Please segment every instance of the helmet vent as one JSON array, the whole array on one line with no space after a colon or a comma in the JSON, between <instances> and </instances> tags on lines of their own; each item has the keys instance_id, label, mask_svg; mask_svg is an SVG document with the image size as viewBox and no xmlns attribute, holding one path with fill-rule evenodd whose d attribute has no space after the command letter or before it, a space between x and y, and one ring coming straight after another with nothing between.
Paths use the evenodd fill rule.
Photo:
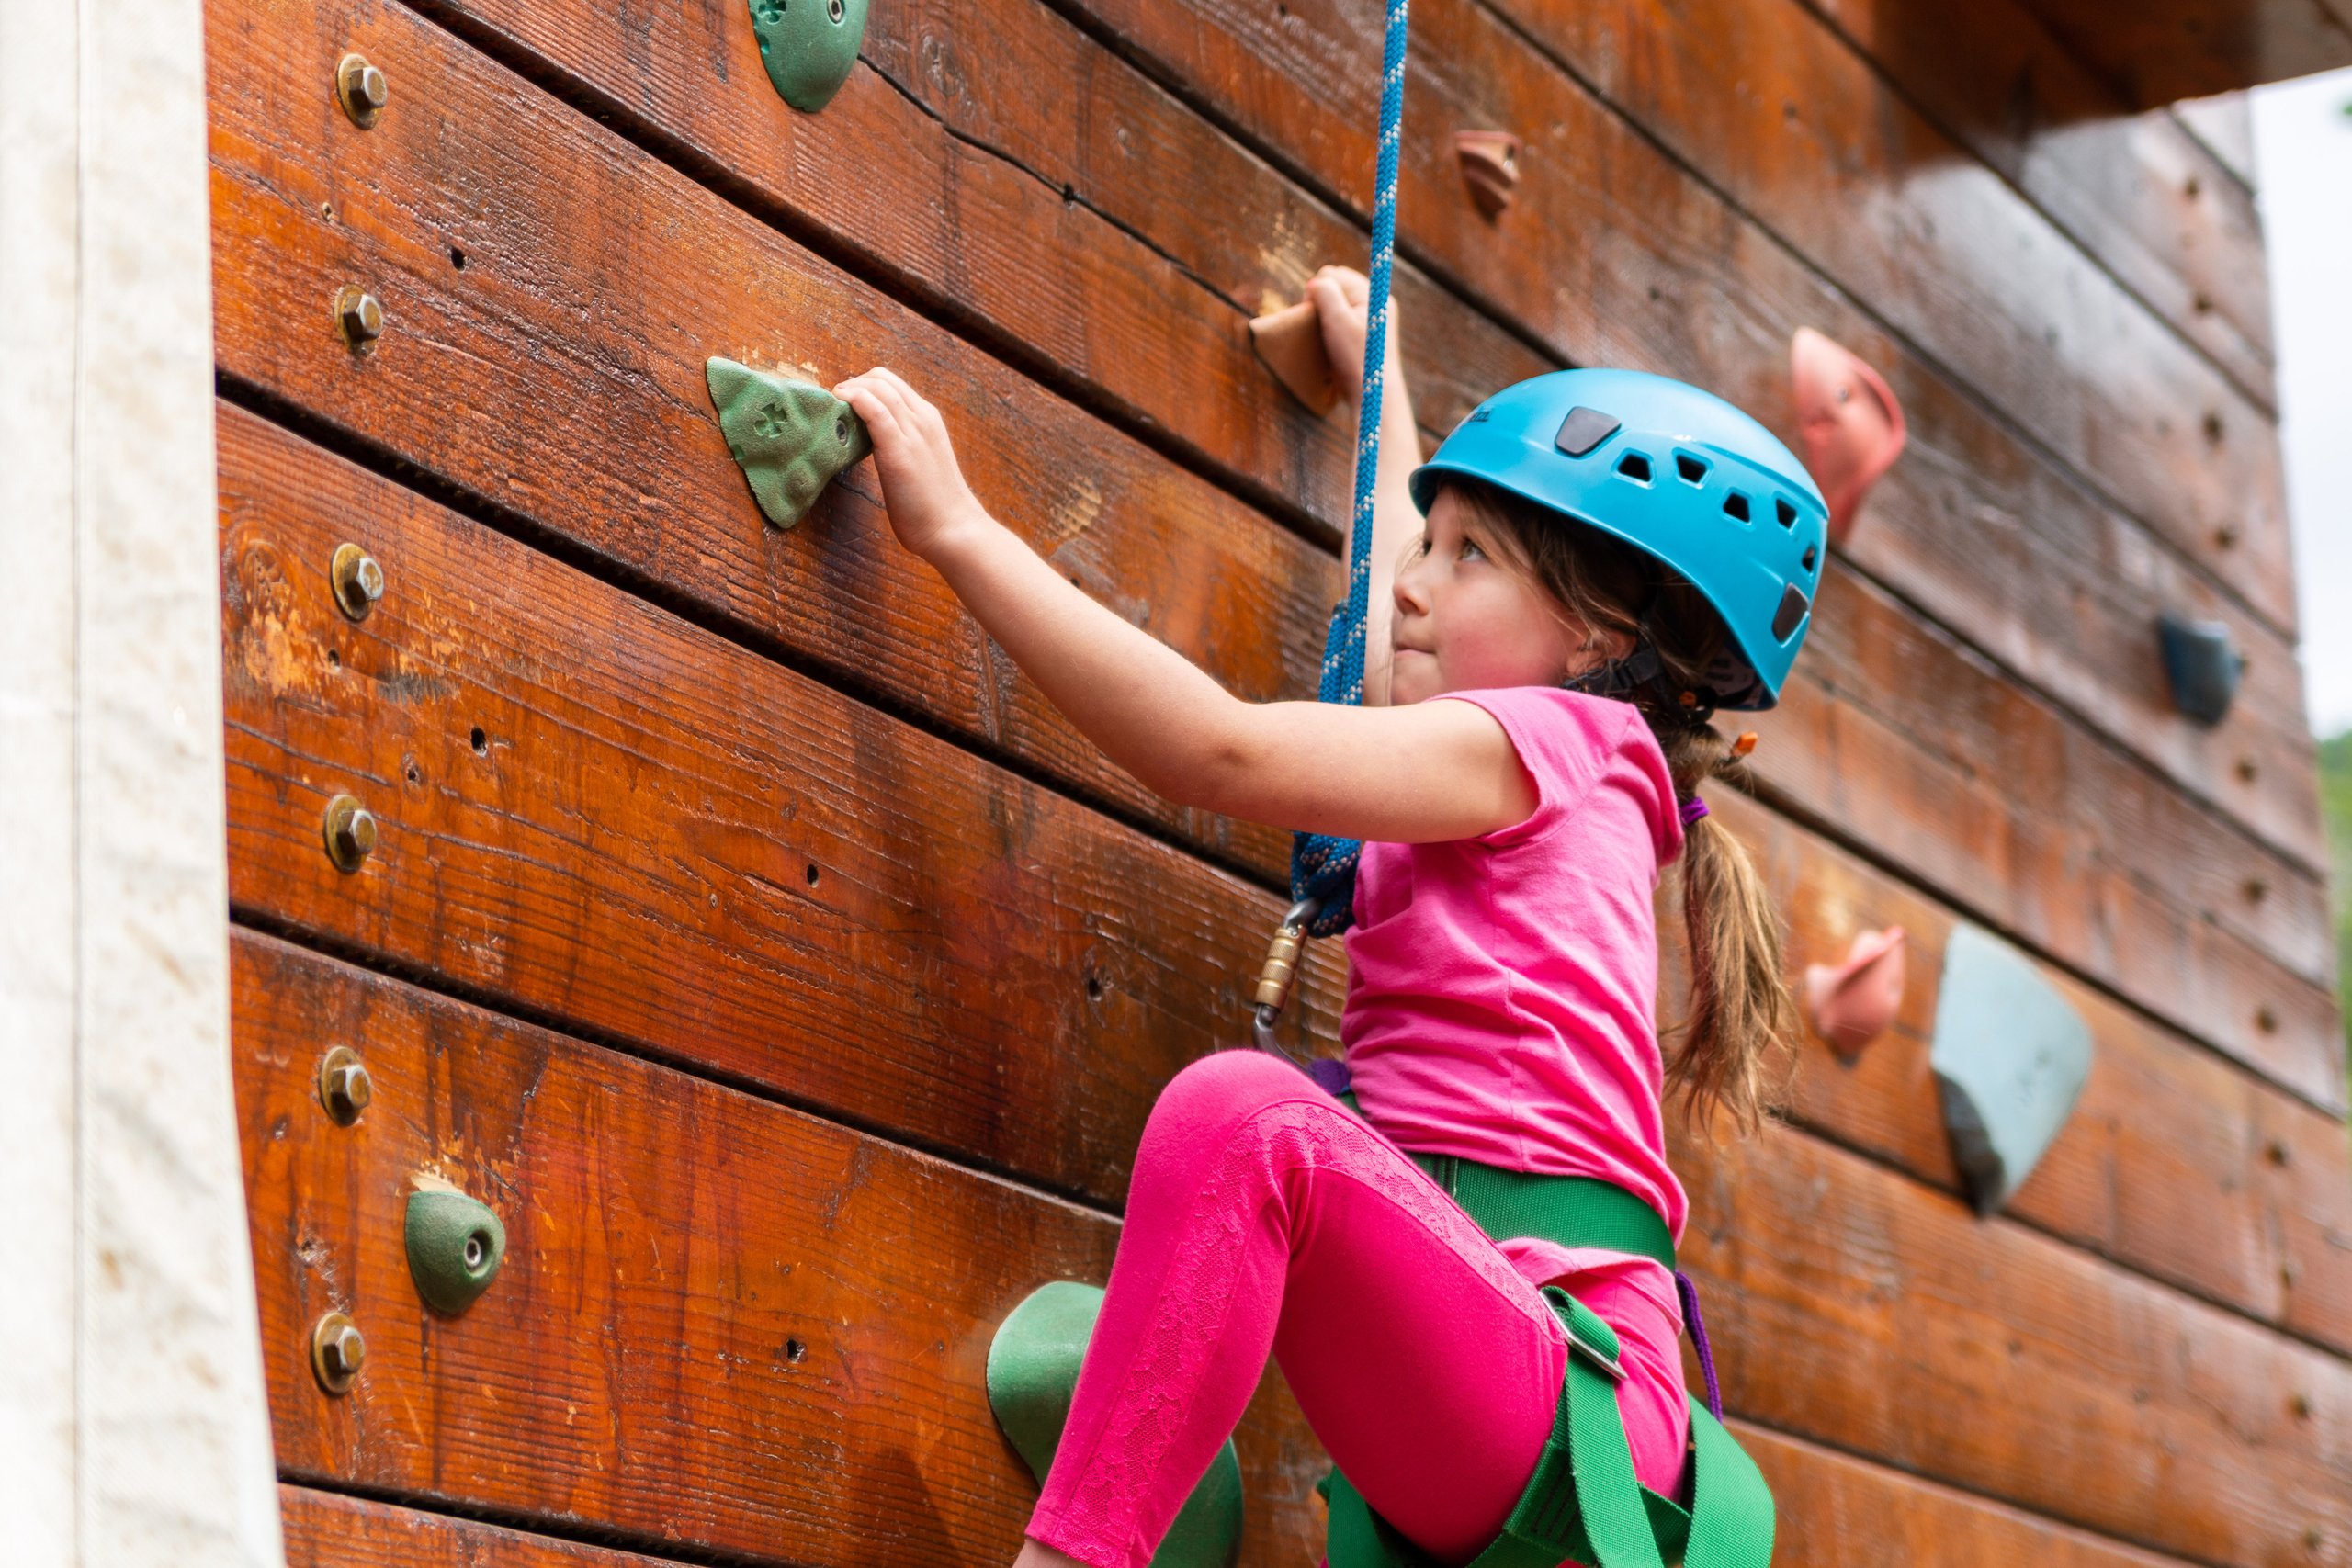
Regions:
<instances>
[{"instance_id":1,"label":"helmet vent","mask_svg":"<svg viewBox=\"0 0 2352 1568\"><path fill-rule=\"evenodd\" d=\"M1792 528L1799 515L1794 505L1786 497L1776 497L1776 513L1780 525L1785 528Z\"/></svg>"},{"instance_id":2,"label":"helmet vent","mask_svg":"<svg viewBox=\"0 0 2352 1568\"><path fill-rule=\"evenodd\" d=\"M1745 494L1735 491L1727 495L1723 504L1724 513L1744 524L1751 523L1752 518L1749 500Z\"/></svg>"},{"instance_id":3,"label":"helmet vent","mask_svg":"<svg viewBox=\"0 0 2352 1568\"><path fill-rule=\"evenodd\" d=\"M1702 459L1687 453L1677 452L1674 457L1679 476L1684 481L1694 486L1702 485L1711 466Z\"/></svg>"},{"instance_id":4,"label":"helmet vent","mask_svg":"<svg viewBox=\"0 0 2352 1568\"><path fill-rule=\"evenodd\" d=\"M1638 452L1627 452L1619 462L1616 470L1619 474L1644 485L1649 484L1653 478L1652 465L1647 456Z\"/></svg>"}]
</instances>

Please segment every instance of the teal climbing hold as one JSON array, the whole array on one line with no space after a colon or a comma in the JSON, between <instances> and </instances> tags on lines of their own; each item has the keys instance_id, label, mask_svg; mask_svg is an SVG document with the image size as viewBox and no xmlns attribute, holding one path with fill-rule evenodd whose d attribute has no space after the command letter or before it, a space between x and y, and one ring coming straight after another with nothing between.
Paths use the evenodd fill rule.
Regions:
<instances>
[{"instance_id":1,"label":"teal climbing hold","mask_svg":"<svg viewBox=\"0 0 2352 1568\"><path fill-rule=\"evenodd\" d=\"M987 1367L988 1395L1000 1426L1041 1484L1050 1466L1066 1422L1080 1368L1104 1296L1101 1288L1071 1281L1054 1281L1038 1288L1010 1314L991 1342ZM1238 1549L1242 1519L1241 1481L1235 1450L1228 1438L1193 1492L1154 1556L1151 1568L1228 1568Z\"/></svg>"},{"instance_id":2,"label":"teal climbing hold","mask_svg":"<svg viewBox=\"0 0 2352 1568\"><path fill-rule=\"evenodd\" d=\"M436 1184L412 1192L406 1207L404 1241L412 1276L423 1299L435 1309L450 1314L461 1312L488 1289L500 1269L506 1245L503 1224L490 1207L463 1193Z\"/></svg>"},{"instance_id":3,"label":"teal climbing hold","mask_svg":"<svg viewBox=\"0 0 2352 1568\"><path fill-rule=\"evenodd\" d=\"M723 357L707 361L707 383L729 450L744 473L761 510L769 521L786 529L797 525L834 475L868 455L872 447L864 425L848 405L822 387L753 369Z\"/></svg>"},{"instance_id":4,"label":"teal climbing hold","mask_svg":"<svg viewBox=\"0 0 2352 1568\"><path fill-rule=\"evenodd\" d=\"M2079 1014L2025 956L1977 927L1956 925L1946 944L1930 1062L1953 1155L1974 1207L1984 1216L1996 1212L2023 1183L2070 1116L2087 1077L2093 1055L2089 1030Z\"/></svg>"},{"instance_id":5,"label":"teal climbing hold","mask_svg":"<svg viewBox=\"0 0 2352 1568\"><path fill-rule=\"evenodd\" d=\"M765 69L775 90L793 108L811 113L823 109L847 79L858 57L867 14L867 0L749 0L754 32Z\"/></svg>"}]
</instances>

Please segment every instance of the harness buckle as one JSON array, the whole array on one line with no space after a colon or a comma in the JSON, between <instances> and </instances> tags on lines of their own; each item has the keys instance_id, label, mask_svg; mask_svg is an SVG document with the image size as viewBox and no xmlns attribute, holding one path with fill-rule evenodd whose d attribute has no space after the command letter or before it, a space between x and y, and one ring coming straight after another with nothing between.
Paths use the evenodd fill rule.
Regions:
<instances>
[{"instance_id":1,"label":"harness buckle","mask_svg":"<svg viewBox=\"0 0 2352 1568\"><path fill-rule=\"evenodd\" d=\"M1588 1340L1571 1328L1567 1337L1571 1354L1579 1354L1600 1371L1612 1382L1622 1383L1628 1374L1619 1359L1611 1355L1600 1346Z\"/></svg>"}]
</instances>

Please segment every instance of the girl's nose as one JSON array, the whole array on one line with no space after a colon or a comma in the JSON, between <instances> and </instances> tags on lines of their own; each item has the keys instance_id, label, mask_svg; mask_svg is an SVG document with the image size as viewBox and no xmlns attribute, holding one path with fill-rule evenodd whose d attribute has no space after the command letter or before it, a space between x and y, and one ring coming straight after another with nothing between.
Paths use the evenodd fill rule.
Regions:
<instances>
[{"instance_id":1,"label":"girl's nose","mask_svg":"<svg viewBox=\"0 0 2352 1568\"><path fill-rule=\"evenodd\" d=\"M1417 552L1412 559L1400 568L1394 576L1392 592L1396 606L1400 611L1420 615L1428 614L1429 604L1424 571L1427 555Z\"/></svg>"}]
</instances>

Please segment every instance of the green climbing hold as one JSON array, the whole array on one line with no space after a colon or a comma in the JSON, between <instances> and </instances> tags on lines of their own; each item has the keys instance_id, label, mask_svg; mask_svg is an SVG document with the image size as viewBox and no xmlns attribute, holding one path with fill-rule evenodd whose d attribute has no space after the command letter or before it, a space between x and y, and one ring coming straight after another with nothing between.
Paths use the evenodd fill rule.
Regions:
<instances>
[{"instance_id":1,"label":"green climbing hold","mask_svg":"<svg viewBox=\"0 0 2352 1568\"><path fill-rule=\"evenodd\" d=\"M1041 1483L1047 1472L1063 1431L1080 1364L1104 1296L1101 1288L1070 1281L1054 1281L1040 1287L1010 1314L991 1342L987 1367L988 1397L1001 1429ZM1228 1438L1182 1507L1152 1560L1152 1568L1228 1568L1238 1546L1242 1515L1241 1482L1234 1446Z\"/></svg>"},{"instance_id":2,"label":"green climbing hold","mask_svg":"<svg viewBox=\"0 0 2352 1568\"><path fill-rule=\"evenodd\" d=\"M460 1313L487 1290L499 1270L505 1247L505 1232L498 1215L486 1205L463 1193L439 1184L422 1185L409 1197L405 1217L405 1247L412 1275L422 1297L430 1306L447 1314Z\"/></svg>"},{"instance_id":3,"label":"green climbing hold","mask_svg":"<svg viewBox=\"0 0 2352 1568\"><path fill-rule=\"evenodd\" d=\"M786 528L796 526L833 476L869 454L872 447L864 425L848 405L820 386L755 370L729 359L715 357L706 363L707 382L729 450L742 469L762 511L770 522Z\"/></svg>"},{"instance_id":4,"label":"green climbing hold","mask_svg":"<svg viewBox=\"0 0 2352 1568\"><path fill-rule=\"evenodd\" d=\"M775 91L795 109L813 113L823 108L847 79L858 57L866 18L867 0L749 0L754 32L765 68Z\"/></svg>"}]
</instances>

